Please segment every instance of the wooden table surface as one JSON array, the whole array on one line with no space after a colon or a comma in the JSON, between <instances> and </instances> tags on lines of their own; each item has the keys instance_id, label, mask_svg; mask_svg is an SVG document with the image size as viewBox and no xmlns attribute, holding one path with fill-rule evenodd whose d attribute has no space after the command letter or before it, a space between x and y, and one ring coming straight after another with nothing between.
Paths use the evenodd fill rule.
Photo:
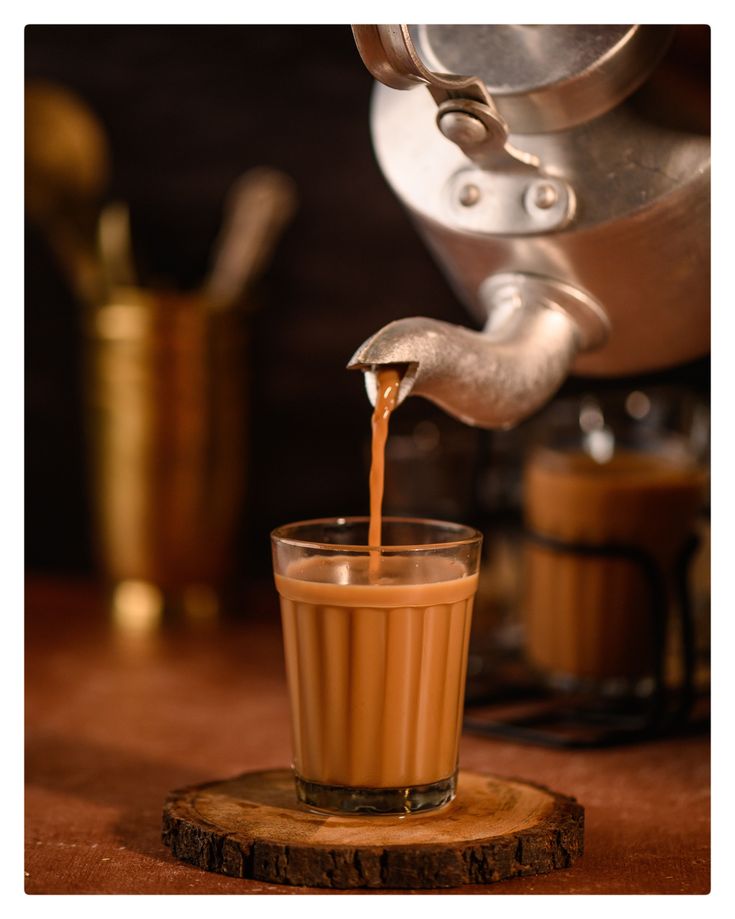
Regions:
<instances>
[{"instance_id":1,"label":"wooden table surface","mask_svg":"<svg viewBox=\"0 0 735 919\"><path fill-rule=\"evenodd\" d=\"M207 627L176 625L148 634L127 634L113 627L99 590L88 583L30 579L26 591L26 892L31 893L104 893L339 894L343 892L281 886L211 874L178 862L160 842L161 807L167 791L184 785L289 764L290 746L280 627L269 588L254 592L247 615ZM459 754L463 768L525 778L574 796L586 807L586 852L571 869L540 877L441 891L445 894L707 893L709 889L709 746L706 737L687 737L610 750L562 752L466 735Z\"/></svg>"}]
</instances>

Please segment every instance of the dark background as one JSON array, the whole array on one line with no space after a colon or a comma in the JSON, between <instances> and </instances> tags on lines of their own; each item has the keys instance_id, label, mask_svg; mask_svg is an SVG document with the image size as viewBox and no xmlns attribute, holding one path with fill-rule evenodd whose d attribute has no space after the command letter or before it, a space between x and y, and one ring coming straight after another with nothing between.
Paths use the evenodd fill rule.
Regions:
<instances>
[{"instance_id":1,"label":"dark background","mask_svg":"<svg viewBox=\"0 0 735 919\"><path fill-rule=\"evenodd\" d=\"M203 280L228 186L244 170L264 163L287 171L297 183L301 206L261 286L262 306L254 318L251 352L253 405L249 499L243 522L243 543L264 542L269 527L290 519L367 511L367 487L363 456L371 415L360 375L343 369L355 347L387 321L418 313L454 321L467 320L381 176L371 150L368 109L372 81L359 58L348 26L109 27L31 26L26 29L26 77L63 83L87 102L106 128L112 152L113 173L109 196L129 202L137 265L144 280L193 289ZM88 570L91 562L81 404L79 310L39 232L26 225L26 398L27 566L32 569Z\"/></svg>"},{"instance_id":2,"label":"dark background","mask_svg":"<svg viewBox=\"0 0 735 919\"><path fill-rule=\"evenodd\" d=\"M307 517L367 512L366 450L370 411L360 375L343 370L355 347L386 322L417 313L460 323L468 320L377 169L371 148L368 110L372 81L359 58L348 26L114 26L29 26L25 33L27 79L48 79L72 89L90 105L109 135L114 171L108 196L129 202L137 265L144 281L195 289L204 276L228 187L239 174L252 166L271 165L287 171L297 182L301 205L262 284L262 307L253 319L251 354L252 412L248 499L242 522L242 553L256 572L267 567L267 532L273 525ZM26 223L26 559L28 569L87 572L92 566L82 413L80 311L39 231ZM705 392L708 386L708 362L701 361L674 374ZM422 400L410 400L399 414L403 425L439 412ZM444 436L465 438L468 430L442 415ZM473 434L485 452L493 435ZM586 385L570 381L567 391Z\"/></svg>"}]
</instances>

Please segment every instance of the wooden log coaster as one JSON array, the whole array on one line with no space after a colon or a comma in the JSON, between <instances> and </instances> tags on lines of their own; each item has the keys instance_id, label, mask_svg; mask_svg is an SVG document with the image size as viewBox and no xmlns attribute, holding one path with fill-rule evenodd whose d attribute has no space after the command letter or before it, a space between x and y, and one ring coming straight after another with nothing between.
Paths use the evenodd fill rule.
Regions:
<instances>
[{"instance_id":1,"label":"wooden log coaster","mask_svg":"<svg viewBox=\"0 0 735 919\"><path fill-rule=\"evenodd\" d=\"M584 810L574 799L530 783L460 771L457 796L451 804L434 812L403 816L332 816L314 812L296 801L292 772L283 770L247 773L229 780L193 786L173 792L166 801L163 814L163 840L176 857L210 871L276 883L311 887L412 889L484 884L514 877L540 874L568 866L583 853Z\"/></svg>"}]
</instances>

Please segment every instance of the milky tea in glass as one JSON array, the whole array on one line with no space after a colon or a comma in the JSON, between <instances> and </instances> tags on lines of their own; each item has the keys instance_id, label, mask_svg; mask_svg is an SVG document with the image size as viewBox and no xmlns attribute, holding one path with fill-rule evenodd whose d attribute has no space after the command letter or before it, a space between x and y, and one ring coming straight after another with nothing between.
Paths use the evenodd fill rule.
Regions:
<instances>
[{"instance_id":1,"label":"milky tea in glass","mask_svg":"<svg viewBox=\"0 0 735 919\"><path fill-rule=\"evenodd\" d=\"M368 549L368 517L303 522L279 528L272 535L275 580L280 599L291 714L296 786L299 799L314 808L345 813L408 813L442 806L454 798L472 606L477 583L481 535L468 527L443 522L383 518L382 549Z\"/></svg>"}]
</instances>

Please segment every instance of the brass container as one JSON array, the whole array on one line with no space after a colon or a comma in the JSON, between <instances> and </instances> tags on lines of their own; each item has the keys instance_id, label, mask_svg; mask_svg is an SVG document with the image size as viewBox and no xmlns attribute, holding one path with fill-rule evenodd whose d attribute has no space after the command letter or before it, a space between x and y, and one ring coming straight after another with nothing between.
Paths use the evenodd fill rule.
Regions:
<instances>
[{"instance_id":1,"label":"brass container","mask_svg":"<svg viewBox=\"0 0 735 919\"><path fill-rule=\"evenodd\" d=\"M91 308L85 316L86 371L85 385L95 547L101 570L122 601L125 585L141 584L164 604L217 606L232 566L236 531L243 498L247 456L246 333L244 314L236 310L218 310L201 295L122 287L103 305Z\"/></svg>"}]
</instances>

